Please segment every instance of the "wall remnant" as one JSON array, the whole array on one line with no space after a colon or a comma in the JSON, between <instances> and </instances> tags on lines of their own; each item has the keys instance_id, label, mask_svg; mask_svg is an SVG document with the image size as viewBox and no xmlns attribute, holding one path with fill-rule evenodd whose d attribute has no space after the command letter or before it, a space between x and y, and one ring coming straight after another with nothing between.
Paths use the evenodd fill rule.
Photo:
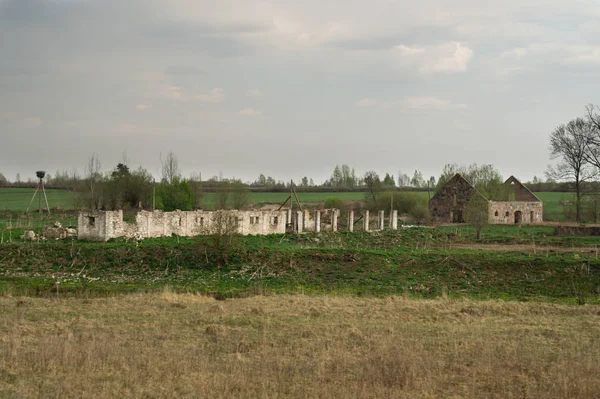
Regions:
<instances>
[{"instance_id":1,"label":"wall remnant","mask_svg":"<svg viewBox=\"0 0 600 399\"><path fill-rule=\"evenodd\" d=\"M123 222L123 211L110 211L80 212L78 220L78 239L106 241L112 238L140 236L146 238L176 235L181 236L192 236L213 234L221 227L216 225L222 222L224 213L228 216L234 218L235 230L237 234L249 235L285 234L287 216L286 211L220 211L212 212L199 210L186 212L182 211L167 212L159 211L152 212L144 211L138 212L134 223Z\"/></svg>"}]
</instances>

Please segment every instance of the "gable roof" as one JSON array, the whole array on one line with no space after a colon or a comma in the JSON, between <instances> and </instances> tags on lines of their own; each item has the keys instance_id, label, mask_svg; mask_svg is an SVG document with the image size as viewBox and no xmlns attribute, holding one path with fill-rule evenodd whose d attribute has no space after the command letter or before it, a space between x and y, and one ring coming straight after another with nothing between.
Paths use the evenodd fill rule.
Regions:
<instances>
[{"instance_id":1,"label":"gable roof","mask_svg":"<svg viewBox=\"0 0 600 399\"><path fill-rule=\"evenodd\" d=\"M486 200L488 200L486 196L485 196L478 190L465 178L459 173L457 173L449 180L439 189L437 191L433 197L432 198L432 199L437 198L444 187L455 184L459 182L463 182L467 184L473 191L476 195L477 194Z\"/></svg>"},{"instance_id":2,"label":"gable roof","mask_svg":"<svg viewBox=\"0 0 600 399\"><path fill-rule=\"evenodd\" d=\"M504 185L510 185L515 184L519 186L525 190L534 198L535 198L535 201L542 202L536 195L512 175L505 181Z\"/></svg>"}]
</instances>

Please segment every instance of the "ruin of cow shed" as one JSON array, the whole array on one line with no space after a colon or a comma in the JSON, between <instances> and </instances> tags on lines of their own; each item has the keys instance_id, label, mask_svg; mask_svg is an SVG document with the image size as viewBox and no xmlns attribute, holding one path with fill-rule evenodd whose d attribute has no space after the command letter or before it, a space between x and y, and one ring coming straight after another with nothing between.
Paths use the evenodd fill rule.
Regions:
<instances>
[{"instance_id":1,"label":"ruin of cow shed","mask_svg":"<svg viewBox=\"0 0 600 399\"><path fill-rule=\"evenodd\" d=\"M543 202L517 179L513 175L503 183L505 187L503 198L488 199L460 174L456 174L429 200L429 210L434 222L441 223L464 223L467 209L470 200L473 195L481 196L488 204L489 223L494 224L535 224L543 222Z\"/></svg>"}]
</instances>

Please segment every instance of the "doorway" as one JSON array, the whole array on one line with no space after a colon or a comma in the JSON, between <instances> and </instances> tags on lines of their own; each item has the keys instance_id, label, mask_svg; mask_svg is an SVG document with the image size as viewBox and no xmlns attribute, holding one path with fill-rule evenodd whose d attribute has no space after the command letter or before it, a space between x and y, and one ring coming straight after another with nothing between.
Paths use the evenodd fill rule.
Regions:
<instances>
[{"instance_id":1,"label":"doorway","mask_svg":"<svg viewBox=\"0 0 600 399\"><path fill-rule=\"evenodd\" d=\"M515 219L515 224L519 224L522 223L522 212L520 211L516 211L514 215Z\"/></svg>"}]
</instances>

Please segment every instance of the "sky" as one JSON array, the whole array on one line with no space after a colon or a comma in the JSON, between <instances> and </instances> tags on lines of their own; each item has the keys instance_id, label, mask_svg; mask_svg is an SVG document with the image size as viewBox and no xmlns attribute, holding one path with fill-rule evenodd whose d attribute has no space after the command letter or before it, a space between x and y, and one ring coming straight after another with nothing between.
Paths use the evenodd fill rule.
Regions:
<instances>
[{"instance_id":1,"label":"sky","mask_svg":"<svg viewBox=\"0 0 600 399\"><path fill-rule=\"evenodd\" d=\"M549 135L555 127L584 114L587 103L600 104L600 2L592 0L466 0L462 1L328 0L217 1L195 0L0 0L0 171L9 179L35 177L35 170L82 170L94 152L108 171L126 156L132 168L141 165L159 177L161 162L171 150L177 157L184 177L199 171L204 179L216 175L254 180L262 173L282 180L312 178L318 183L329 177L336 164L348 164L361 174L371 169L381 174L420 171L426 176L439 176L445 164L494 164L506 178L512 174L524 181L543 175L549 160Z\"/></svg>"}]
</instances>

